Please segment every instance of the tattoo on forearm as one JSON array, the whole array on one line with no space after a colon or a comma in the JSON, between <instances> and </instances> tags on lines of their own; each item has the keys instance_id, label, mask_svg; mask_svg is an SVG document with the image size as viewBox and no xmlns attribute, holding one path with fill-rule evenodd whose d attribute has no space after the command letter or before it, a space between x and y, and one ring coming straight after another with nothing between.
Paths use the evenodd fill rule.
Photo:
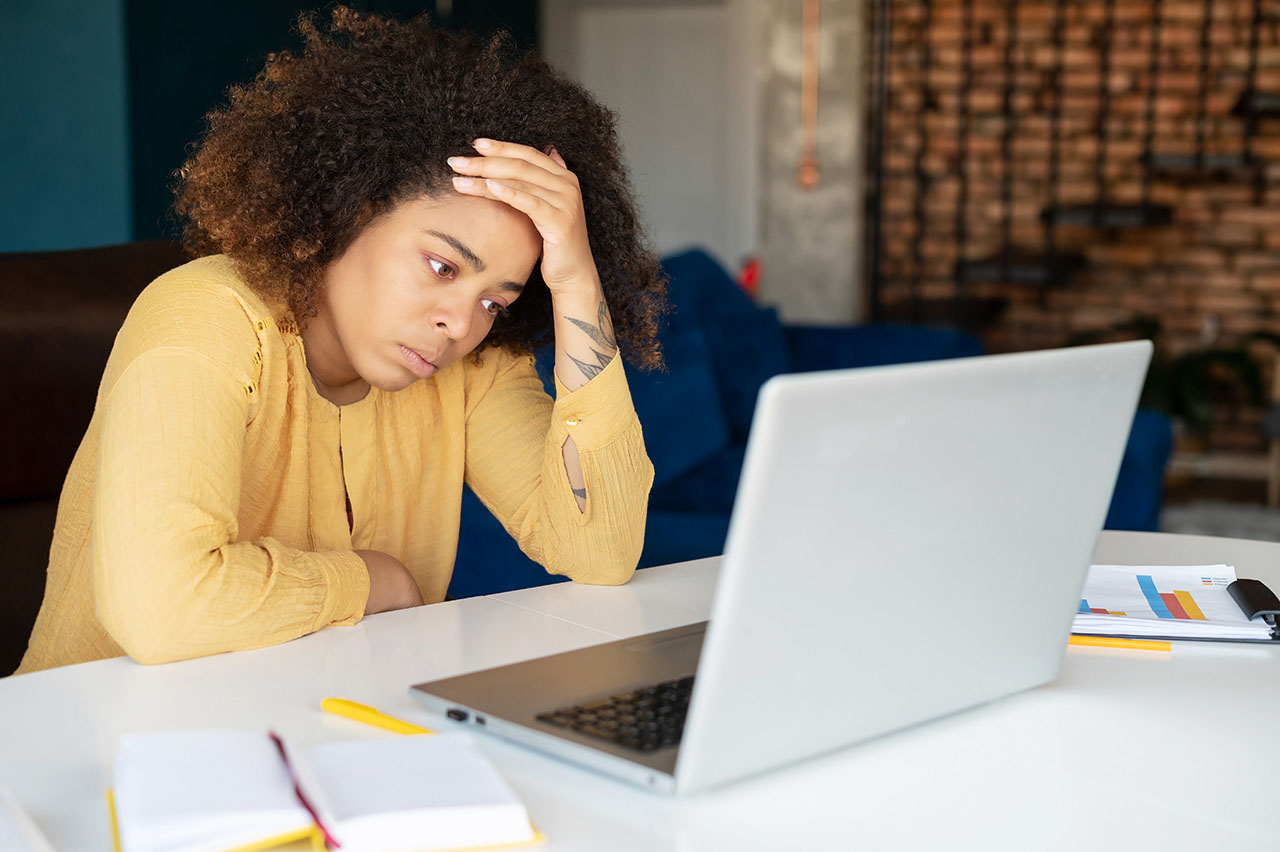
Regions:
<instances>
[{"instance_id":1,"label":"tattoo on forearm","mask_svg":"<svg viewBox=\"0 0 1280 852\"><path fill-rule=\"evenodd\" d=\"M594 378L607 366L618 350L615 333L608 311L606 303L602 300L599 305L596 325L570 316L567 320L585 333L601 349L591 348L590 350L597 363L581 360L570 354L569 357L584 375L589 379Z\"/></svg>"},{"instance_id":2,"label":"tattoo on forearm","mask_svg":"<svg viewBox=\"0 0 1280 852\"><path fill-rule=\"evenodd\" d=\"M599 364L593 364L582 361L569 354L568 356L585 376L589 379L599 374L608 364L612 357L593 349L591 351L596 358Z\"/></svg>"},{"instance_id":3,"label":"tattoo on forearm","mask_svg":"<svg viewBox=\"0 0 1280 852\"><path fill-rule=\"evenodd\" d=\"M616 339L605 301L601 301L598 308L597 321L596 325L574 318L569 318L569 321L586 333L594 342L603 347L610 353L614 352L617 348Z\"/></svg>"},{"instance_id":4,"label":"tattoo on forearm","mask_svg":"<svg viewBox=\"0 0 1280 852\"><path fill-rule=\"evenodd\" d=\"M587 492L585 487L580 489L578 488L571 488L572 493L577 497L581 499L585 500L587 496Z\"/></svg>"}]
</instances>

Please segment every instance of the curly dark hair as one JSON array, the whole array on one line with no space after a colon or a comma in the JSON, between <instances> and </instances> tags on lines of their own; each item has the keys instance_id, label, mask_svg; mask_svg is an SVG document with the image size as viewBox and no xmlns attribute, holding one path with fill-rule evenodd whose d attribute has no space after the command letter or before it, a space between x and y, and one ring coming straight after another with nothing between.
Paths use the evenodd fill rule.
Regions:
<instances>
[{"instance_id":1,"label":"curly dark hair","mask_svg":"<svg viewBox=\"0 0 1280 852\"><path fill-rule=\"evenodd\" d=\"M614 114L534 54L519 52L505 32L486 40L434 29L425 15L404 23L338 6L326 32L309 13L296 22L305 46L300 54L275 52L251 84L231 87L229 104L208 114L206 132L177 176L175 210L184 220L183 244L194 255L226 253L255 290L284 300L298 323L315 315L325 266L340 256L366 225L404 200L452 193L449 155L475 156L471 141L482 136L546 149L553 145L579 179L592 249L621 350L630 362L649 370L662 364L656 324L666 309L666 284L655 254L646 243L617 139ZM495 345L528 352L551 338L551 295L536 268L522 296L493 328L477 352Z\"/></svg>"}]
</instances>

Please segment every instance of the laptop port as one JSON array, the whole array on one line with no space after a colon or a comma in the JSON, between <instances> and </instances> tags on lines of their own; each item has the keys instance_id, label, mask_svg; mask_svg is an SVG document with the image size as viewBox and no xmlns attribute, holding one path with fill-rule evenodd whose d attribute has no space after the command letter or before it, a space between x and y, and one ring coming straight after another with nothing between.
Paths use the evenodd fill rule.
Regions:
<instances>
[{"instance_id":1,"label":"laptop port","mask_svg":"<svg viewBox=\"0 0 1280 852\"><path fill-rule=\"evenodd\" d=\"M479 725L485 725L486 721L485 717L478 715L477 714L474 718L475 723Z\"/></svg>"},{"instance_id":2,"label":"laptop port","mask_svg":"<svg viewBox=\"0 0 1280 852\"><path fill-rule=\"evenodd\" d=\"M446 716L454 721L465 722L468 718L468 713L464 710L456 708L451 708L446 711Z\"/></svg>"}]
</instances>

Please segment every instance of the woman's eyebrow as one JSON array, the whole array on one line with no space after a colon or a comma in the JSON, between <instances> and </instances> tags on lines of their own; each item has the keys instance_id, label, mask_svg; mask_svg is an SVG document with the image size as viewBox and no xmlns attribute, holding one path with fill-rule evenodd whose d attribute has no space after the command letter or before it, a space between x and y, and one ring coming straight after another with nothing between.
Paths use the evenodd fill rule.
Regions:
<instances>
[{"instance_id":1,"label":"woman's eyebrow","mask_svg":"<svg viewBox=\"0 0 1280 852\"><path fill-rule=\"evenodd\" d=\"M485 270L486 264L467 246L455 237L445 233L433 230L426 230L427 233L436 237L447 243L462 255L462 256L475 271L480 272Z\"/></svg>"}]
</instances>

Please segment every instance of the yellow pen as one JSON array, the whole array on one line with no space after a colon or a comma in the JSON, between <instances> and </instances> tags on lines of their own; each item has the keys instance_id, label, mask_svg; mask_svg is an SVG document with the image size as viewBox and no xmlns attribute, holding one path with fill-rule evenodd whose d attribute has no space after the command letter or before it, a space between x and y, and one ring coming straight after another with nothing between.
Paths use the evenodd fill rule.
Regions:
<instances>
[{"instance_id":1,"label":"yellow pen","mask_svg":"<svg viewBox=\"0 0 1280 852\"><path fill-rule=\"evenodd\" d=\"M321 708L328 712L370 725L401 734L433 734L433 731L384 714L372 707L345 699L330 697L322 701Z\"/></svg>"},{"instance_id":2,"label":"yellow pen","mask_svg":"<svg viewBox=\"0 0 1280 852\"><path fill-rule=\"evenodd\" d=\"M1067 644L1080 646L1101 647L1171 652L1171 641L1138 639L1084 635L1071 635Z\"/></svg>"}]
</instances>

